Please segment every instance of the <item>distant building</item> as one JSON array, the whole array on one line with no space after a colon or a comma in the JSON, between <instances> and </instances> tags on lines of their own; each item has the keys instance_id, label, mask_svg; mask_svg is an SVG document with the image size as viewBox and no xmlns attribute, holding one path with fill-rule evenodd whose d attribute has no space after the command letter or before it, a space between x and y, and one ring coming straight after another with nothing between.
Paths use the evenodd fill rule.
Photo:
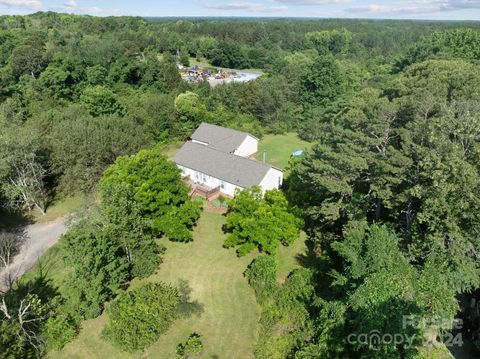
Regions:
<instances>
[{"instance_id":1,"label":"distant building","mask_svg":"<svg viewBox=\"0 0 480 359\"><path fill-rule=\"evenodd\" d=\"M244 132L209 124L202 123L192 135L191 140L185 143L175 156L173 160L182 171L183 175L189 183L193 190L208 197L212 197L220 193L229 196L234 196L236 189L244 189L259 185L264 191L280 187L283 181L283 171L265 163L249 158L258 152L258 138Z\"/></svg>"}]
</instances>

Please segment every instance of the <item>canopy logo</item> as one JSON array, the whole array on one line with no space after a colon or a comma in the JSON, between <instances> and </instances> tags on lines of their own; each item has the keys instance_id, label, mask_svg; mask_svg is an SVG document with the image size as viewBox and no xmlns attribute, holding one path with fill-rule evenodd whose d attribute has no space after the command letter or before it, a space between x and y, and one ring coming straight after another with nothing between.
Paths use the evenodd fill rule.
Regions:
<instances>
[{"instance_id":1,"label":"canopy logo","mask_svg":"<svg viewBox=\"0 0 480 359\"><path fill-rule=\"evenodd\" d=\"M350 333L347 338L348 343L354 345L366 346L370 349L379 351L382 346L391 346L395 347L402 346L406 349L409 349L420 346L428 347L433 345L434 341L425 334L428 329L439 334L435 335L435 341L442 342L446 347L463 346L463 339L461 331L464 322L460 319L449 319L434 317L426 319L424 318L420 319L415 316L403 316L402 321L402 332L392 333L387 333L374 329L367 333ZM452 332L441 333L447 328L452 330Z\"/></svg>"}]
</instances>

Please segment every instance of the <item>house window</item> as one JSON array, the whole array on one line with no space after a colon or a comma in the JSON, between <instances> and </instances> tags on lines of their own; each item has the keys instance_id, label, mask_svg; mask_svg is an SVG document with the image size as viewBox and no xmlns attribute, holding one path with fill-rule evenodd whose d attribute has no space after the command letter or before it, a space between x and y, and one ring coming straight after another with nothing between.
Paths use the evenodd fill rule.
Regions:
<instances>
[{"instance_id":1,"label":"house window","mask_svg":"<svg viewBox=\"0 0 480 359\"><path fill-rule=\"evenodd\" d=\"M220 189L225 189L226 185L224 181L221 181L220 187L222 188Z\"/></svg>"}]
</instances>

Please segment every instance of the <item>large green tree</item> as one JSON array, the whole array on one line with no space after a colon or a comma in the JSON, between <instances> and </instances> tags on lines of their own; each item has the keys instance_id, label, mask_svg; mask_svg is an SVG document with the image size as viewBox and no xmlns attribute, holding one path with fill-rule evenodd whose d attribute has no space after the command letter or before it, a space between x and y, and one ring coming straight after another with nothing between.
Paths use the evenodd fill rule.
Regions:
<instances>
[{"instance_id":1,"label":"large green tree","mask_svg":"<svg viewBox=\"0 0 480 359\"><path fill-rule=\"evenodd\" d=\"M309 235L323 256L320 269L333 268L338 278L329 297L319 292L320 297L329 299L316 317L326 325L320 325L318 348L323 355L333 357L345 355L345 350L371 357L375 354L360 346L344 348L339 339L358 329L349 325L359 325L362 331L376 329L383 333L397 332L397 328L387 326L399 323L391 317L382 323L377 321L398 310L395 317L412 310L423 320L437 316L451 320L457 308L455 296L479 287L480 283L478 255L480 248L478 240L479 206L478 172L479 155L478 94L476 90L479 78L475 66L464 61L431 60L410 66L394 80L383 96L381 92L366 89L337 116L323 121L321 139L304 158L294 163L289 182L291 199L304 210ZM349 230L358 221L371 223L388 222L389 228L374 227L363 233ZM380 276L357 272L383 257L386 271L375 270ZM381 349L381 357L404 357L409 355L406 349L386 347ZM366 243L377 243L378 251L361 260L360 256L367 255L362 246L354 243L360 238L367 238ZM405 287L408 294L416 292L414 304L404 298ZM351 287L339 296L338 288L352 281ZM350 312L354 307L361 308L361 314ZM373 314L367 311L378 306ZM374 302L382 297L386 302ZM311 347L303 353L310 353Z\"/></svg>"},{"instance_id":2,"label":"large green tree","mask_svg":"<svg viewBox=\"0 0 480 359\"><path fill-rule=\"evenodd\" d=\"M169 161L162 153L161 146L150 150L144 150L133 156L127 157L119 157L113 165L106 170L101 182L102 186L121 184L132 193L133 199L138 205L142 215L150 220L150 226L157 233L166 235L170 239L176 241L188 241L192 240L191 230L200 214L200 209L197 204L193 203L188 195L189 189L180 179L180 171L173 162Z\"/></svg>"},{"instance_id":3,"label":"large green tree","mask_svg":"<svg viewBox=\"0 0 480 359\"><path fill-rule=\"evenodd\" d=\"M345 230L343 241L333 242L332 249L326 257L336 261L337 265L325 278L331 289L326 288L317 303L319 312L315 328L315 340L300 350L297 357L302 358L302 353L315 353L315 356L337 358L341 357L380 358L414 358L418 353L417 349L426 342L434 340L435 335L451 326L458 307L455 296L455 288L445 280L445 266L437 258L431 257L426 266L420 269L408 260L401 250L399 237L385 226L368 226L363 222L351 222ZM385 334L395 335L399 338L397 345L382 339ZM362 340L361 334L368 335L367 340Z\"/></svg>"},{"instance_id":4,"label":"large green tree","mask_svg":"<svg viewBox=\"0 0 480 359\"><path fill-rule=\"evenodd\" d=\"M97 86L93 87L89 87L84 90L81 96L81 102L92 116L97 116L101 115L118 113L122 113L123 109L121 105L118 102L114 93L108 88L101 86Z\"/></svg>"},{"instance_id":5,"label":"large green tree","mask_svg":"<svg viewBox=\"0 0 480 359\"><path fill-rule=\"evenodd\" d=\"M145 277L152 274L158 267L161 261L160 255L163 251L163 247L157 244L152 234L151 227L149 224L149 219L142 216L142 211L140 205L134 200L133 195L128 186L122 183L114 183L108 182L101 185L99 189L101 201L100 205L102 214L102 221L104 225L104 231L122 247L126 260L131 264L131 273L133 277Z\"/></svg>"},{"instance_id":6,"label":"large green tree","mask_svg":"<svg viewBox=\"0 0 480 359\"><path fill-rule=\"evenodd\" d=\"M304 106L315 106L328 107L333 105L337 98L345 93L347 84L345 74L340 67L338 62L332 55L329 54L325 55L319 55L313 63L309 71L302 77L301 81L303 93Z\"/></svg>"},{"instance_id":7,"label":"large green tree","mask_svg":"<svg viewBox=\"0 0 480 359\"><path fill-rule=\"evenodd\" d=\"M237 252L239 256L243 256L257 248L268 253L274 253L279 243L287 246L297 239L302 222L293 214L289 212L288 203L283 194L277 190L267 191L264 196L260 187L254 187L251 189L238 192L230 204L230 209L227 215L226 229L229 233L224 245L226 248L238 246Z\"/></svg>"},{"instance_id":8,"label":"large green tree","mask_svg":"<svg viewBox=\"0 0 480 359\"><path fill-rule=\"evenodd\" d=\"M340 29L342 30L338 30L315 32L311 32L306 34L306 41L308 46L318 51L319 54L326 54L331 53L335 55L347 53L352 39L352 33L345 29Z\"/></svg>"},{"instance_id":9,"label":"large green tree","mask_svg":"<svg viewBox=\"0 0 480 359\"><path fill-rule=\"evenodd\" d=\"M82 318L94 318L101 313L104 302L112 297L115 292L129 280L129 264L116 240L102 230L101 224L93 222L82 222L62 237L60 243L62 247L66 264L73 269L69 277L69 284L68 299L72 307L76 308Z\"/></svg>"}]
</instances>

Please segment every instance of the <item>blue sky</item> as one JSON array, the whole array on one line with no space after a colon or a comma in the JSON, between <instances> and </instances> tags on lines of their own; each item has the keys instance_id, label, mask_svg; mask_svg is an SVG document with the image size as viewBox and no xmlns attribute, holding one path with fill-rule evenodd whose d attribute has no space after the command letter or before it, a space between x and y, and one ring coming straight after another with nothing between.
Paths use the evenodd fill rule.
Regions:
<instances>
[{"instance_id":1,"label":"blue sky","mask_svg":"<svg viewBox=\"0 0 480 359\"><path fill-rule=\"evenodd\" d=\"M38 11L53 11L103 16L114 15L159 16L232 16L315 17L361 18L424 19L470 20L480 20L480 0L358 0L175 0L99 0L95 1L89 0L0 0L0 14L26 14Z\"/></svg>"}]
</instances>

